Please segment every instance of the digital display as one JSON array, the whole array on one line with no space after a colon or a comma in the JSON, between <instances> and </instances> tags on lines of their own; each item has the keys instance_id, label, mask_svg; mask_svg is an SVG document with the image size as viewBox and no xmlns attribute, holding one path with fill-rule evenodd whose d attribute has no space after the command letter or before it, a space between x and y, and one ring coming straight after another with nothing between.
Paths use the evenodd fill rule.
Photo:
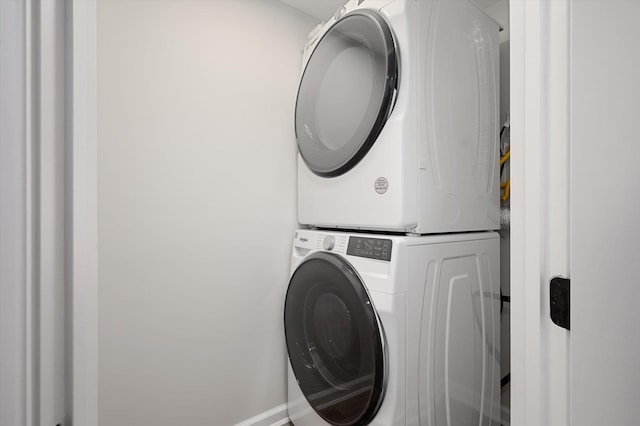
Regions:
<instances>
[{"instance_id":1,"label":"digital display","mask_svg":"<svg viewBox=\"0 0 640 426\"><path fill-rule=\"evenodd\" d=\"M351 236L349 240L347 251L347 255L351 255L356 256L387 261L391 260L392 241L388 239L367 238L361 237L355 237Z\"/></svg>"}]
</instances>

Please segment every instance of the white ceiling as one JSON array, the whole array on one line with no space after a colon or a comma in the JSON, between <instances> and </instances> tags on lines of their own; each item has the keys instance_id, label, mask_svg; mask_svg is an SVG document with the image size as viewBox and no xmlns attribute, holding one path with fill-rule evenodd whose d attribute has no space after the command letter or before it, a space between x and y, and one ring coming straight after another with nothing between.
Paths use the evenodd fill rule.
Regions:
<instances>
[{"instance_id":1,"label":"white ceiling","mask_svg":"<svg viewBox=\"0 0 640 426\"><path fill-rule=\"evenodd\" d=\"M326 21L334 14L336 10L345 4L348 0L281 0L282 2L291 6L321 21ZM474 0L481 8L485 9L500 2L506 2L506 0Z\"/></svg>"}]
</instances>

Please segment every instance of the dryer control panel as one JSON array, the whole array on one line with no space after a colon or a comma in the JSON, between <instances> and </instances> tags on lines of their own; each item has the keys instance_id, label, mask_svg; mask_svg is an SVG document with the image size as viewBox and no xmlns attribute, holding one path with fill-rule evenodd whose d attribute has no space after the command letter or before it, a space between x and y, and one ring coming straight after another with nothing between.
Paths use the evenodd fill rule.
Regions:
<instances>
[{"instance_id":1,"label":"dryer control panel","mask_svg":"<svg viewBox=\"0 0 640 426\"><path fill-rule=\"evenodd\" d=\"M391 260L392 241L390 239L386 239L352 236L349 239L347 250L347 255L351 255L356 256L380 260L389 261Z\"/></svg>"}]
</instances>

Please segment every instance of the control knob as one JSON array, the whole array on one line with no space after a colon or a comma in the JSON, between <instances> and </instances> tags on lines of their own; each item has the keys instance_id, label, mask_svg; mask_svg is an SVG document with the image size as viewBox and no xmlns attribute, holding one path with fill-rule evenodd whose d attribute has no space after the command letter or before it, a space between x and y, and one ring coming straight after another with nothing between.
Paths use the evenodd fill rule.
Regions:
<instances>
[{"instance_id":1,"label":"control knob","mask_svg":"<svg viewBox=\"0 0 640 426\"><path fill-rule=\"evenodd\" d=\"M323 246L325 250L331 250L334 248L335 244L335 237L331 236L326 236L323 241Z\"/></svg>"}]
</instances>

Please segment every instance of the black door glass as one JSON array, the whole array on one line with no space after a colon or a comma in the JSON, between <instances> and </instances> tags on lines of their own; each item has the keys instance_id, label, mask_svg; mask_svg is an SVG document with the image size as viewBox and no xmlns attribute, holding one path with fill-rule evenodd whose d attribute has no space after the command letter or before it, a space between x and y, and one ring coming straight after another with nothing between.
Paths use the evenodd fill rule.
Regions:
<instances>
[{"instance_id":1,"label":"black door glass","mask_svg":"<svg viewBox=\"0 0 640 426\"><path fill-rule=\"evenodd\" d=\"M385 21L379 14L368 10L359 10L345 16L330 28L321 39L312 54L303 74L299 88L296 106L295 127L299 150L305 162L314 173L328 177L341 175L357 164L366 154L380 133L392 108L397 85L398 67L392 33Z\"/></svg>"},{"instance_id":2,"label":"black door glass","mask_svg":"<svg viewBox=\"0 0 640 426\"><path fill-rule=\"evenodd\" d=\"M315 253L299 266L290 281L285 303L285 335L290 362L299 385L308 402L323 419L332 425L348 426L355 425L367 425L376 414L384 394L385 362L383 338L375 312L361 281L351 266L340 257L327 253Z\"/></svg>"}]
</instances>

